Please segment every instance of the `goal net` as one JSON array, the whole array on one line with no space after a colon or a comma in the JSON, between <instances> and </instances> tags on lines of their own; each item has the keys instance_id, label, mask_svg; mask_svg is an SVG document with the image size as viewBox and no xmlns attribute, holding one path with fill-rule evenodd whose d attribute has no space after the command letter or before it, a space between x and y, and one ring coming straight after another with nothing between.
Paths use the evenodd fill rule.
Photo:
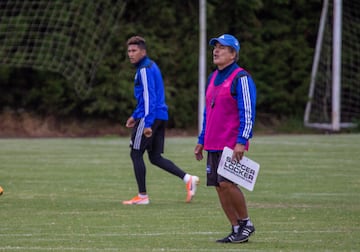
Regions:
<instances>
[{"instance_id":1,"label":"goal net","mask_svg":"<svg viewBox=\"0 0 360 252\"><path fill-rule=\"evenodd\" d=\"M309 97L306 108L304 118L304 122L305 126L337 131L342 128L351 127L355 127L360 121L360 13L360 1L346 0L324 0L322 13L319 27L318 38L314 59L309 92Z\"/></svg>"},{"instance_id":2,"label":"goal net","mask_svg":"<svg viewBox=\"0 0 360 252\"><path fill-rule=\"evenodd\" d=\"M82 93L87 90L93 80L98 65L107 48L110 36L114 34L112 29L114 29L125 5L121 1L111 0L98 0L94 1L84 0L0 0L0 64L16 67L25 67L59 73L74 84L77 91Z\"/></svg>"}]
</instances>

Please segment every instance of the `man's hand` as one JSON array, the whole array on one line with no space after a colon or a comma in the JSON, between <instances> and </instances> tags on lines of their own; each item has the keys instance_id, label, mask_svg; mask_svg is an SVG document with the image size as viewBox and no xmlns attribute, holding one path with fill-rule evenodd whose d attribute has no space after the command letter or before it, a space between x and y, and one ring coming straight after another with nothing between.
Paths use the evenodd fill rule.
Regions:
<instances>
[{"instance_id":1,"label":"man's hand","mask_svg":"<svg viewBox=\"0 0 360 252\"><path fill-rule=\"evenodd\" d=\"M133 128L135 125L135 119L133 117L129 117L127 120L126 125L127 128Z\"/></svg>"},{"instance_id":2,"label":"man's hand","mask_svg":"<svg viewBox=\"0 0 360 252\"><path fill-rule=\"evenodd\" d=\"M148 138L152 136L152 129L150 128L144 128L144 132L143 130L144 135Z\"/></svg>"},{"instance_id":3,"label":"man's hand","mask_svg":"<svg viewBox=\"0 0 360 252\"><path fill-rule=\"evenodd\" d=\"M203 149L203 145L201 144L197 144L194 151L195 156L196 160L200 161L201 160L203 159L203 155L202 153Z\"/></svg>"},{"instance_id":4,"label":"man's hand","mask_svg":"<svg viewBox=\"0 0 360 252\"><path fill-rule=\"evenodd\" d=\"M233 149L233 154L232 159L237 161L239 162L242 158L244 154L245 150L245 145L238 143L235 146L234 151Z\"/></svg>"}]
</instances>

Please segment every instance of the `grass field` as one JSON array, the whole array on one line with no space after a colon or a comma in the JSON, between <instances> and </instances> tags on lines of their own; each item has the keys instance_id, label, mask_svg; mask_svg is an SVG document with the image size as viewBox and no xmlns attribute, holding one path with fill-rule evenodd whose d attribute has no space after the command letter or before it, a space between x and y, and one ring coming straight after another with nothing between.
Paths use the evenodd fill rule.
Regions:
<instances>
[{"instance_id":1,"label":"grass field","mask_svg":"<svg viewBox=\"0 0 360 252\"><path fill-rule=\"evenodd\" d=\"M360 251L360 134L338 135L303 135L257 136L253 139L248 156L261 164L260 173L253 192L245 191L250 215L256 227L257 231L247 244L218 244L213 241L228 234L230 227L219 205L214 189L205 187L205 161L197 162L192 155L196 138L168 138L166 142L166 156L190 173L197 174L202 181L193 203L185 204L185 187L182 181L148 164L148 190L152 204L144 206L124 206L120 202L135 195L136 189L130 158L127 138L44 139L0 139L0 184L4 189L4 193L0 198L0 251L171 251L215 252L228 251Z\"/></svg>"}]
</instances>

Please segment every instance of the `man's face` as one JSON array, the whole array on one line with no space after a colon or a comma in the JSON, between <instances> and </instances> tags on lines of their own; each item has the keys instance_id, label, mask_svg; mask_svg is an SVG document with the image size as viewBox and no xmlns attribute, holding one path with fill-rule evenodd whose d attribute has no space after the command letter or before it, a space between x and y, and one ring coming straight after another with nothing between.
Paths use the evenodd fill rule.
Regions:
<instances>
[{"instance_id":1,"label":"man's face","mask_svg":"<svg viewBox=\"0 0 360 252\"><path fill-rule=\"evenodd\" d=\"M146 50L144 49L139 48L139 46L137 45L128 45L128 49L127 51L129 59L132 64L135 64L139 62L146 54Z\"/></svg>"},{"instance_id":2,"label":"man's face","mask_svg":"<svg viewBox=\"0 0 360 252\"><path fill-rule=\"evenodd\" d=\"M236 52L232 51L228 46L221 45L220 43L216 43L213 50L213 63L218 66L218 67L220 70L233 63L236 57Z\"/></svg>"}]
</instances>

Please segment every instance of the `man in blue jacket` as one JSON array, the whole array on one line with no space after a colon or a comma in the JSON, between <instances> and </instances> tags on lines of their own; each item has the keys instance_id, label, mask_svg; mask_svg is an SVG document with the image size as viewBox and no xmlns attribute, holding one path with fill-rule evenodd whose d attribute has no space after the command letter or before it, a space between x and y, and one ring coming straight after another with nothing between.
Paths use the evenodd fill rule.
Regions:
<instances>
[{"instance_id":1,"label":"man in blue jacket","mask_svg":"<svg viewBox=\"0 0 360 252\"><path fill-rule=\"evenodd\" d=\"M138 187L138 195L129 200L123 202L123 204L130 205L138 205L149 204L149 199L146 188L146 168L143 157L145 150L147 150L150 162L162 169L180 178L185 182L187 191L186 202L190 202L195 194L199 181L199 177L188 174L178 167L171 161L161 156L164 151L164 143L166 124L168 117L168 108L166 104L164 85L160 69L155 62L147 56L146 45L144 38L137 36L133 36L127 42L127 51L130 62L136 67L136 71L134 84L134 94L137 101L137 105L131 116L127 119L126 127L132 128L132 133L130 145L131 149L130 155L133 163L134 172Z\"/></svg>"},{"instance_id":2,"label":"man in blue jacket","mask_svg":"<svg viewBox=\"0 0 360 252\"><path fill-rule=\"evenodd\" d=\"M224 34L216 38L212 38L209 43L213 48L213 62L216 66L216 70L209 76L206 91L206 102L204 112L203 127L198 139L198 142L195 148L194 153L197 160L203 160L203 150L207 150L207 164L206 168L207 176L207 186L211 186L215 187L222 208L231 225L231 233L225 237L216 241L222 243L240 243L247 242L250 236L255 232L255 228L248 214L245 196L238 185L222 176L217 171L221 158L224 147L230 147L233 151L233 160L240 161L249 146L249 141L252 136L253 126L255 122L256 98L256 86L250 74L236 63L238 59L240 47L240 42L232 35L228 34Z\"/></svg>"}]
</instances>

